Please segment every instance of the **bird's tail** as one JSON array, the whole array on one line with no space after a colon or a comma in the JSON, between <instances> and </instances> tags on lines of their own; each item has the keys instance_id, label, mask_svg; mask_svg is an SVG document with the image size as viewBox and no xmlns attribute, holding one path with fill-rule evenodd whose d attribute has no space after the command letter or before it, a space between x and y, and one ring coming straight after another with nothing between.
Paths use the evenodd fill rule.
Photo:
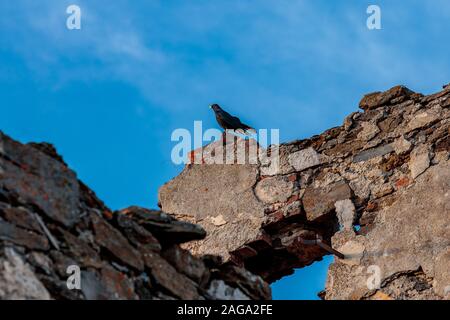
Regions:
<instances>
[{"instance_id":1,"label":"bird's tail","mask_svg":"<svg viewBox=\"0 0 450 320\"><path fill-rule=\"evenodd\" d=\"M250 136L256 134L256 129L253 128L247 125L244 125L242 129L242 131L244 135L248 135Z\"/></svg>"}]
</instances>

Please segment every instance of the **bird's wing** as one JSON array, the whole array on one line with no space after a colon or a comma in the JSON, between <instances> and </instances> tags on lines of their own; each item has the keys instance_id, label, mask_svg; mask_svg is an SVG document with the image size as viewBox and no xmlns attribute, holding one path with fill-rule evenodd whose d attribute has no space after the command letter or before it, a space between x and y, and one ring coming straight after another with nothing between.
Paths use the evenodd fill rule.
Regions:
<instances>
[{"instance_id":1,"label":"bird's wing","mask_svg":"<svg viewBox=\"0 0 450 320\"><path fill-rule=\"evenodd\" d=\"M221 110L221 113L223 117L231 121L234 121L232 120L237 121L235 120L239 121L239 119L238 118L233 116L227 112L223 110Z\"/></svg>"},{"instance_id":2,"label":"bird's wing","mask_svg":"<svg viewBox=\"0 0 450 320\"><path fill-rule=\"evenodd\" d=\"M223 110L218 111L216 115L217 120L222 127L228 129L240 129L246 132L247 130L251 130L255 131L253 128L241 122L241 120L237 117L233 116L227 112Z\"/></svg>"},{"instance_id":3,"label":"bird's wing","mask_svg":"<svg viewBox=\"0 0 450 320\"><path fill-rule=\"evenodd\" d=\"M225 111L221 111L219 114L220 117L223 122L226 123L229 128L238 128L241 123L239 119L238 118L231 115Z\"/></svg>"}]
</instances>

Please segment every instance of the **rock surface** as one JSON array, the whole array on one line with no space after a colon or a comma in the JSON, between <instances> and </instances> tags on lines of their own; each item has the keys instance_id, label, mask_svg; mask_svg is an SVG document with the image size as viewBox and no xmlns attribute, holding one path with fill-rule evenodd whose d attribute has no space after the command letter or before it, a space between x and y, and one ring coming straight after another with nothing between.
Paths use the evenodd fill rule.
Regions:
<instances>
[{"instance_id":1,"label":"rock surface","mask_svg":"<svg viewBox=\"0 0 450 320\"><path fill-rule=\"evenodd\" d=\"M355 112L345 119L343 126L330 129L309 139L279 145L279 160L271 162L270 170L259 163L218 165L198 164L188 165L181 174L160 189L159 196L162 210L181 219L200 224L209 232L205 239L182 245L195 254L218 254L226 261L241 266L270 282L321 259L327 252L315 243L317 238L345 255L344 259L336 259L329 269L326 290L321 296L326 299L449 299L450 213L449 179L450 87L445 87L443 91L427 96L415 93L401 85L385 91L366 95L359 105L365 112ZM215 284L216 291L240 294Z\"/></svg>"},{"instance_id":2,"label":"rock surface","mask_svg":"<svg viewBox=\"0 0 450 320\"><path fill-rule=\"evenodd\" d=\"M246 164L237 164L232 157L228 164L214 164L210 161L224 144L220 141L205 147L206 153L195 150L191 155L194 160L180 175L161 187L159 194L161 211L135 207L112 212L76 176L50 144L21 144L0 132L0 299L268 299L272 296L268 284L329 254L327 244L344 255L329 267L326 287L320 296L325 299L450 299L450 165L450 86L435 94L424 96L399 85L387 91L368 94L359 105L365 111L352 113L340 127L332 128L317 136L280 145L277 158L246 156L247 150L260 148L255 141L238 140L244 147ZM81 289L70 289L68 267L80 268ZM227 141L228 157L241 151ZM273 156L277 146L268 149Z\"/></svg>"},{"instance_id":3,"label":"rock surface","mask_svg":"<svg viewBox=\"0 0 450 320\"><path fill-rule=\"evenodd\" d=\"M329 272L326 299L373 299L378 292L382 292L394 299L418 299L422 298L431 299L438 299L445 296L444 291L450 279L441 279L439 271L443 264L450 267L450 229L449 225L450 217L450 168L448 163L435 165L421 175L409 189L400 190L396 196L396 201L377 212L377 217L372 229L362 237L355 234L347 238L343 245L337 244L337 249L345 254L347 244L352 243L358 246L358 250L348 253L353 260L356 253L360 255L361 260L349 268L341 268L339 272L334 272L335 268L346 263L347 257L343 260L337 259ZM380 287L369 291L366 283L371 275L366 271L372 266L377 268L380 272ZM418 273L424 280L416 279ZM413 283L402 289L409 282ZM344 285L346 290L341 290Z\"/></svg>"},{"instance_id":4,"label":"rock surface","mask_svg":"<svg viewBox=\"0 0 450 320\"><path fill-rule=\"evenodd\" d=\"M227 295L232 298L253 299L271 299L270 287L258 276L238 267L232 269L220 263L220 259L214 256L196 257L179 247L180 243L205 238L205 229L187 222L180 221L160 211L134 207L112 212L76 176L50 144L22 144L0 133L0 299L220 299ZM79 268L80 288L72 286L73 269ZM259 279L259 286L255 286L255 279Z\"/></svg>"}]
</instances>

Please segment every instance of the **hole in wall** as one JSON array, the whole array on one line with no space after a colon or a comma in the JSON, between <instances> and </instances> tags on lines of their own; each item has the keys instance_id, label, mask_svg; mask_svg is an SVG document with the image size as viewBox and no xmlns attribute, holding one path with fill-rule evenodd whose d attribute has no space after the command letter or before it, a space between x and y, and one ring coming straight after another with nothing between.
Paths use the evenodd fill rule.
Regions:
<instances>
[{"instance_id":1,"label":"hole in wall","mask_svg":"<svg viewBox=\"0 0 450 320\"><path fill-rule=\"evenodd\" d=\"M323 257L323 259L314 263L309 266L295 270L294 274L285 277L271 284L272 292L272 296L274 300L320 300L317 294L324 289L329 266L334 260L334 256L328 255Z\"/></svg>"}]
</instances>

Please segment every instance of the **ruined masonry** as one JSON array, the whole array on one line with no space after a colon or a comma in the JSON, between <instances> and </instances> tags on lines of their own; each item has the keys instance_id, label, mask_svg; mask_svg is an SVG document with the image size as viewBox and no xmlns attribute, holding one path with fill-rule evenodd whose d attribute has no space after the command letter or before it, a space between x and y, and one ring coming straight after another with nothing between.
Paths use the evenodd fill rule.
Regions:
<instances>
[{"instance_id":1,"label":"ruined masonry","mask_svg":"<svg viewBox=\"0 0 450 320\"><path fill-rule=\"evenodd\" d=\"M346 118L342 126L330 129L317 136L280 145L279 161L240 165L215 165L206 159L198 164L187 165L181 174L161 187L159 194L161 211L132 207L113 212L77 177L51 145L46 143L20 143L0 132L0 299L271 299L270 283L329 254L317 240L343 253L343 258L336 257L329 269L326 285L319 297L327 299L450 299L450 168L449 163L450 137L450 84L442 91L425 97L401 86L367 95L360 102L361 112L354 112ZM71 266L79 266L81 274L81 289L70 290L67 285ZM213 157L214 144L202 150L195 150L193 156Z\"/></svg>"},{"instance_id":2,"label":"ruined masonry","mask_svg":"<svg viewBox=\"0 0 450 320\"><path fill-rule=\"evenodd\" d=\"M206 235L204 229L199 226L177 220L161 211L132 207L112 213L85 184L77 179L76 175L64 162L51 145L43 143L39 144L32 143L23 145L0 132L0 299L195 299L270 299L271 293L268 284L259 277L240 267L222 262L221 257L210 255L195 257L180 247L180 243L203 239ZM74 266L79 268L81 289L69 289L67 284Z\"/></svg>"},{"instance_id":3,"label":"ruined masonry","mask_svg":"<svg viewBox=\"0 0 450 320\"><path fill-rule=\"evenodd\" d=\"M427 96L413 92L401 85L384 92L376 92L365 96L360 103L361 112L354 112L346 118L342 126L332 128L317 136L280 145L279 163L247 165L188 165L180 175L160 188L159 197L162 210L180 219L201 225L208 233L205 239L187 243L182 246L196 255L210 254L217 255L260 276L269 283L293 273L293 269L308 266L329 253L314 242L318 239L344 254L344 259L336 258L329 269L326 287L319 295L324 299L450 299L450 170L449 161L450 137L450 84L443 91ZM206 158L211 152L202 153Z\"/></svg>"}]
</instances>

